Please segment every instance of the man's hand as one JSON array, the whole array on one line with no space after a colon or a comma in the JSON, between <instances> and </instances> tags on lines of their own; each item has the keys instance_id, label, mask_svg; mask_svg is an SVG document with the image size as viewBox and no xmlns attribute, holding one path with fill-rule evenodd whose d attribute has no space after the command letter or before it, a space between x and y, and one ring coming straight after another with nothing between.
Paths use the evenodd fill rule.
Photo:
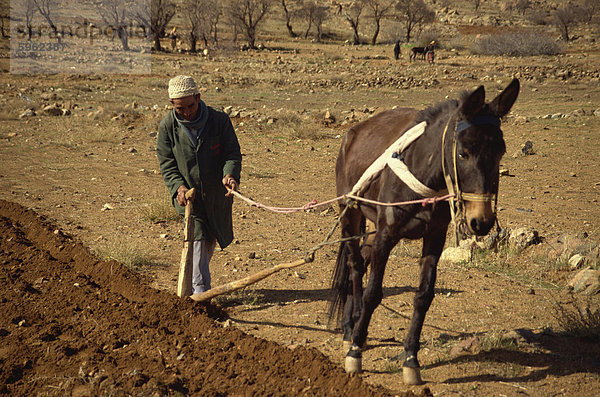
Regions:
<instances>
[{"instance_id":1,"label":"man's hand","mask_svg":"<svg viewBox=\"0 0 600 397\"><path fill-rule=\"evenodd\" d=\"M187 202L187 200L185 196L186 192L189 190L186 186L182 185L177 189L177 195L176 199L180 206L186 206Z\"/></svg>"},{"instance_id":2,"label":"man's hand","mask_svg":"<svg viewBox=\"0 0 600 397\"><path fill-rule=\"evenodd\" d=\"M225 187L234 191L238 191L238 183L234 177L233 177L229 174L228 174L223 178L222 182ZM228 197L232 196L232 193L228 191L225 196Z\"/></svg>"}]
</instances>

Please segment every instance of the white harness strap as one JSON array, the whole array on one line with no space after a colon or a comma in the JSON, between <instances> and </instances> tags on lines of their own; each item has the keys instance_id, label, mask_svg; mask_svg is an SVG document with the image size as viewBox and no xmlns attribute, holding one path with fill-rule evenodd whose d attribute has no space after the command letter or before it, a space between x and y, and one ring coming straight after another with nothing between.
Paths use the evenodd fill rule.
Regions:
<instances>
[{"instance_id":1,"label":"white harness strap","mask_svg":"<svg viewBox=\"0 0 600 397\"><path fill-rule=\"evenodd\" d=\"M415 192L424 197L434 197L444 192L437 192L421 183L410 171L402 160L391 157L395 153L402 153L407 147L424 133L427 123L421 122L407 131L390 146L371 164L355 184L350 193L352 195L360 195L363 191L367 189L372 180L383 170L386 165L405 183Z\"/></svg>"}]
</instances>

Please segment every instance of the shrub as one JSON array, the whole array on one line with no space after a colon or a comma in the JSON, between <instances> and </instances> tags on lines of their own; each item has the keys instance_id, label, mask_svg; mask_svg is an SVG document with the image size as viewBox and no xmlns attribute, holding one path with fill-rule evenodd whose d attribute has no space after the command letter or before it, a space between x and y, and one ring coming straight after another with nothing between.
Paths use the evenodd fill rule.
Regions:
<instances>
[{"instance_id":1,"label":"shrub","mask_svg":"<svg viewBox=\"0 0 600 397\"><path fill-rule=\"evenodd\" d=\"M563 45L555 41L551 38L538 32L513 32L496 35L488 35L478 38L471 47L471 53L482 55L497 55L520 56L555 55L563 51Z\"/></svg>"},{"instance_id":2,"label":"shrub","mask_svg":"<svg viewBox=\"0 0 600 397\"><path fill-rule=\"evenodd\" d=\"M556 298L554 302L553 315L567 335L578 337L583 337L600 338L600 311L594 303L592 297L586 297L586 301L582 302L583 298L579 298L570 293L569 300L565 303L560 303Z\"/></svg>"}]
</instances>

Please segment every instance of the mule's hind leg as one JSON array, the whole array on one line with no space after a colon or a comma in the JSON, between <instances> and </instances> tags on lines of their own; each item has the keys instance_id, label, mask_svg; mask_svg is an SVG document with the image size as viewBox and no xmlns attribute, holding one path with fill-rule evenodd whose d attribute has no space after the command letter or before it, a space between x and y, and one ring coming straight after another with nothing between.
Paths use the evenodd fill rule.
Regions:
<instances>
[{"instance_id":1,"label":"mule's hind leg","mask_svg":"<svg viewBox=\"0 0 600 397\"><path fill-rule=\"evenodd\" d=\"M363 258L361 254L359 240L355 239L345 242L345 258L348 274L348 286L347 293L343 308L343 313L341 325L344 337L344 353L346 353L351 345L352 331L362 309L362 279L365 272L365 268ZM346 237L357 236L361 234L361 223L362 215L358 209L352 209L347 211L346 216L342 219L341 224L342 237Z\"/></svg>"},{"instance_id":2,"label":"mule's hind leg","mask_svg":"<svg viewBox=\"0 0 600 397\"><path fill-rule=\"evenodd\" d=\"M414 298L414 309L408 333L404 344L405 350L406 358L403 364L403 371L404 383L410 385L422 384L420 373L420 366L417 358L417 354L420 347L420 335L426 314L433 300L437 271L437 264L445 243L446 233L447 228L442 228L425 235L423 238L422 256L420 260L420 284Z\"/></svg>"}]
</instances>

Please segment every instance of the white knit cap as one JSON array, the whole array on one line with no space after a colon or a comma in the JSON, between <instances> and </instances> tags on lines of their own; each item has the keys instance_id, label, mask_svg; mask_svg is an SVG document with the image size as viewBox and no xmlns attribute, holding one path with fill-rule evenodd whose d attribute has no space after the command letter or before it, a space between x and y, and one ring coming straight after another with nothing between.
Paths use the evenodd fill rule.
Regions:
<instances>
[{"instance_id":1,"label":"white knit cap","mask_svg":"<svg viewBox=\"0 0 600 397\"><path fill-rule=\"evenodd\" d=\"M193 78L189 76L180 75L173 78L169 81L168 93L170 99L174 99L181 98L198 94L198 89L196 84Z\"/></svg>"}]
</instances>

